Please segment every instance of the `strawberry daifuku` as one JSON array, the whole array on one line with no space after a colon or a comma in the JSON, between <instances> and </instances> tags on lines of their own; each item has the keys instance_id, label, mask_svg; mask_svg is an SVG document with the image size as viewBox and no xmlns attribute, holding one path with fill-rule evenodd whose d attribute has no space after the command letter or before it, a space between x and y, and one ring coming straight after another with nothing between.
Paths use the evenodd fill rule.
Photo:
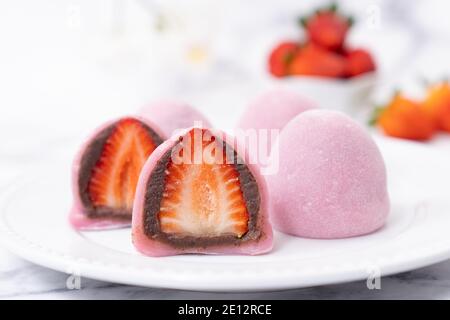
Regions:
<instances>
[{"instance_id":1,"label":"strawberry daifuku","mask_svg":"<svg viewBox=\"0 0 450 320\"><path fill-rule=\"evenodd\" d=\"M139 114L143 117L153 122L158 124L159 127L168 138L173 135L176 130L189 128L194 126L211 127L211 124L208 119L197 110L189 105L181 102L166 100L168 101L163 101L155 102L144 107L140 110Z\"/></svg>"},{"instance_id":2,"label":"strawberry daifuku","mask_svg":"<svg viewBox=\"0 0 450 320\"><path fill-rule=\"evenodd\" d=\"M164 256L189 253L216 254L240 254L255 255L269 252L272 247L272 230L268 220L266 186L257 169L247 163L247 156L242 157L234 150L240 150L230 138L221 133L207 129L191 128L165 142L149 158L142 171L139 179L133 211L132 233L134 246L142 253L151 256Z\"/></svg>"},{"instance_id":3,"label":"strawberry daifuku","mask_svg":"<svg viewBox=\"0 0 450 320\"><path fill-rule=\"evenodd\" d=\"M276 229L295 236L330 239L357 236L372 232L384 226L390 207L387 186L385 165L381 154L375 143L362 127L346 116L338 112L321 110L310 110L299 115L286 125L278 139L279 155L279 170L276 175L268 176L268 183L271 196L271 220Z\"/></svg>"},{"instance_id":4,"label":"strawberry daifuku","mask_svg":"<svg viewBox=\"0 0 450 320\"><path fill-rule=\"evenodd\" d=\"M316 107L314 103L291 91L279 89L273 89L262 94L255 99L247 108L241 117L236 128L236 134L241 143L245 145L253 157L263 167L267 164L265 159L270 157L271 148L279 133L287 123L297 115L305 111ZM255 135L257 140L253 143L250 139Z\"/></svg>"},{"instance_id":5,"label":"strawberry daifuku","mask_svg":"<svg viewBox=\"0 0 450 320\"><path fill-rule=\"evenodd\" d=\"M246 130L251 129L272 129L281 130L289 121L302 112L316 107L313 102L291 91L279 89L274 89L264 93L259 96L252 102L248 106L238 123L237 128Z\"/></svg>"},{"instance_id":6,"label":"strawberry daifuku","mask_svg":"<svg viewBox=\"0 0 450 320\"><path fill-rule=\"evenodd\" d=\"M74 162L73 171L73 188L74 204L70 216L70 222L75 228L85 230L106 229L131 225L132 208L136 187L140 172L145 162L150 155L164 140L160 130L146 120L133 117L126 117L108 123L101 127L88 139L79 152Z\"/></svg>"}]
</instances>

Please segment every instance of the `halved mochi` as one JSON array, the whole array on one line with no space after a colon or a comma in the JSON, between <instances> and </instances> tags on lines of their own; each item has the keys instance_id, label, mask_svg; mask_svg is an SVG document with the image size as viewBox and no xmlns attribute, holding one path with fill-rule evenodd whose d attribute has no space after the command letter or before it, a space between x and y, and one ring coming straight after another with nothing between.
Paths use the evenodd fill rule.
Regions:
<instances>
[{"instance_id":1,"label":"halved mochi","mask_svg":"<svg viewBox=\"0 0 450 320\"><path fill-rule=\"evenodd\" d=\"M74 162L73 169L73 188L74 204L70 214L70 222L75 228L87 230L92 229L105 229L126 226L131 224L132 209L137 182L141 170L145 162L150 155L163 141L162 136L154 125L145 120L133 117L126 117L108 123L98 129L94 133L81 148Z\"/></svg>"},{"instance_id":2,"label":"halved mochi","mask_svg":"<svg viewBox=\"0 0 450 320\"><path fill-rule=\"evenodd\" d=\"M257 169L246 162L247 156L242 157L234 150L239 150L232 139L219 132L198 128L192 128L174 137L158 147L144 166L139 179L133 212L132 232L134 245L141 253L151 256L164 256L189 253L216 254L241 254L256 255L270 251L272 247L272 229L268 219L266 186Z\"/></svg>"}]
</instances>

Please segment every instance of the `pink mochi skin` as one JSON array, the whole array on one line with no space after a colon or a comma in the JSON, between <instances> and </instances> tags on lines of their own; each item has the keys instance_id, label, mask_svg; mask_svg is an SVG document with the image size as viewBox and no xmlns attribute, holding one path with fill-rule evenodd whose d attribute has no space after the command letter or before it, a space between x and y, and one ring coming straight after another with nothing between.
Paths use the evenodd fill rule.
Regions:
<instances>
[{"instance_id":1,"label":"pink mochi skin","mask_svg":"<svg viewBox=\"0 0 450 320\"><path fill-rule=\"evenodd\" d=\"M158 147L152 154L144 166L139 179L134 204L132 222L132 235L133 243L137 250L145 255L154 257L169 256L189 253L215 255L223 254L238 255L259 255L271 251L273 244L273 234L272 227L268 218L268 199L266 183L264 179L259 173L258 167L247 163L248 159L247 153L240 155L255 178L258 186L261 199L259 216L261 229L263 235L260 239L255 241L251 240L238 245L220 245L204 247L197 247L180 249L175 248L170 245L148 237L145 233L144 228L144 202L147 183L150 176L161 157L174 147L178 141L178 139L188 133L192 128L185 130L174 136ZM236 147L235 150L241 150L234 139L224 133L214 130L213 133L220 137L231 146Z\"/></svg>"},{"instance_id":2,"label":"pink mochi skin","mask_svg":"<svg viewBox=\"0 0 450 320\"><path fill-rule=\"evenodd\" d=\"M254 129L258 130L263 129L271 130L272 129L282 130L287 123L296 116L304 111L316 108L316 105L302 96L290 91L279 89L273 89L262 94L250 103L238 122L237 129L244 129L242 130Z\"/></svg>"},{"instance_id":3,"label":"pink mochi skin","mask_svg":"<svg viewBox=\"0 0 450 320\"><path fill-rule=\"evenodd\" d=\"M201 126L205 128L210 128L212 126L209 120L197 110L189 105L182 102L166 100L152 103L142 108L138 113L141 116L148 119L157 124L164 134L168 137L172 136L176 130L189 128L198 125L195 123L201 122Z\"/></svg>"},{"instance_id":4,"label":"pink mochi skin","mask_svg":"<svg viewBox=\"0 0 450 320\"><path fill-rule=\"evenodd\" d=\"M271 221L276 229L285 233L301 237L327 239L347 238L367 234L377 230L385 224L390 209L385 164L379 149L366 131L358 124L342 113L322 110L310 110L297 116L285 126L277 142L279 150L279 170L277 174L267 177L271 200Z\"/></svg>"},{"instance_id":5,"label":"pink mochi skin","mask_svg":"<svg viewBox=\"0 0 450 320\"><path fill-rule=\"evenodd\" d=\"M84 142L76 155L72 165L72 185L73 203L71 211L70 209L69 220L70 224L76 229L81 230L106 230L131 226L131 216L130 221L126 221L110 218L91 218L86 215L80 196L80 191L78 187L78 181L80 166L80 162L84 154L86 149L92 140L102 131L111 125L123 118L134 118L144 123L152 129L157 134L165 140L165 136L162 132L162 130L149 120L138 116L125 116L105 123L94 131Z\"/></svg>"}]
</instances>

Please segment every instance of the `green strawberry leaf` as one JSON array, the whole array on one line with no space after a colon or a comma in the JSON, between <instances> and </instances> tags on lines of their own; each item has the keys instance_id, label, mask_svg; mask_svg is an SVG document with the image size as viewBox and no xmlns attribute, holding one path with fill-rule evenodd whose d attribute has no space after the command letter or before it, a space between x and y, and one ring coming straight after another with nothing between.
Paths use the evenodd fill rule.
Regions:
<instances>
[{"instance_id":1,"label":"green strawberry leaf","mask_svg":"<svg viewBox=\"0 0 450 320\"><path fill-rule=\"evenodd\" d=\"M298 24L302 27L305 28L307 27L308 19L307 17L303 16L302 18L301 16L298 20Z\"/></svg>"},{"instance_id":2,"label":"green strawberry leaf","mask_svg":"<svg viewBox=\"0 0 450 320\"><path fill-rule=\"evenodd\" d=\"M369 126L374 126L377 124L380 117L382 113L385 109L385 107L381 106L376 106L370 118L369 123L368 121Z\"/></svg>"},{"instance_id":3,"label":"green strawberry leaf","mask_svg":"<svg viewBox=\"0 0 450 320\"><path fill-rule=\"evenodd\" d=\"M353 16L349 16L347 19L348 26L351 27L354 25L355 21L354 17Z\"/></svg>"},{"instance_id":4,"label":"green strawberry leaf","mask_svg":"<svg viewBox=\"0 0 450 320\"><path fill-rule=\"evenodd\" d=\"M334 2L330 4L328 8L328 11L333 12L337 12L338 10L338 4L335 2Z\"/></svg>"}]
</instances>

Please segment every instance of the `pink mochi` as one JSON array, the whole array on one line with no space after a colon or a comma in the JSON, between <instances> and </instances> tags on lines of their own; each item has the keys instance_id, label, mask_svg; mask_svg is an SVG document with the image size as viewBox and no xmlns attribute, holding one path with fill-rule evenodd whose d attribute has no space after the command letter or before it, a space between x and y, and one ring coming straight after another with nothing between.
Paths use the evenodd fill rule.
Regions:
<instances>
[{"instance_id":1,"label":"pink mochi","mask_svg":"<svg viewBox=\"0 0 450 320\"><path fill-rule=\"evenodd\" d=\"M267 177L271 199L271 220L275 228L285 233L301 237L331 239L352 237L370 233L382 227L385 223L390 209L385 164L379 149L367 132L350 118L339 112L320 110L312 110L300 114L285 126L275 147L279 148L279 168L278 173Z\"/></svg>"},{"instance_id":2,"label":"pink mochi","mask_svg":"<svg viewBox=\"0 0 450 320\"><path fill-rule=\"evenodd\" d=\"M94 140L105 130L116 123L119 120L127 118L134 118L146 124L152 130L163 139L165 139L165 137L160 129L153 123L148 120L141 117L132 116L128 116L106 122L96 129L83 143L76 155L72 164L72 186L73 204L69 214L69 222L75 229L82 230L106 230L131 226L131 217L127 220L106 216L93 218L88 215L86 207L83 203L82 198L82 192L79 187L79 181L82 159L86 154L87 150Z\"/></svg>"},{"instance_id":3,"label":"pink mochi","mask_svg":"<svg viewBox=\"0 0 450 320\"><path fill-rule=\"evenodd\" d=\"M142 108L138 113L143 117L148 119L153 122L158 124L159 127L168 138L177 130L189 128L195 126L200 126L208 128L212 127L210 121L196 109L189 105L181 102L166 100L168 101L161 101L152 103Z\"/></svg>"},{"instance_id":4,"label":"pink mochi","mask_svg":"<svg viewBox=\"0 0 450 320\"><path fill-rule=\"evenodd\" d=\"M159 170L158 165L164 160L162 160L180 141L179 139L195 128L191 128L183 131L168 140L158 147L146 162L139 178L134 204L132 222L132 235L133 243L137 250L145 255L155 257L168 256L192 253L197 254L220 255L218 254L241 255L260 255L268 252L272 249L273 243L273 231L268 216L268 199L266 182L259 173L258 168L247 163L248 158L248 154L239 154L239 155L255 179L260 199L259 210L257 214L257 223L260 232L260 236L241 243L225 244L218 243L210 245L192 245L191 242L181 239L182 247L166 242L160 240L156 235L152 236L147 235L145 230L148 219L148 215L145 208L151 203L146 203L146 196L149 186L155 184L149 181L152 175ZM212 134L232 147L235 150L242 150L235 143L234 139L222 132L214 130ZM168 172L166 168L164 171L167 176ZM159 207L160 202L156 203Z\"/></svg>"},{"instance_id":5,"label":"pink mochi","mask_svg":"<svg viewBox=\"0 0 450 320\"><path fill-rule=\"evenodd\" d=\"M277 130L281 131L288 122L296 116L304 111L316 108L315 104L302 96L290 91L278 89L274 89L263 94L257 97L254 101L250 103L238 122L237 129L241 129L245 130L254 129L259 130L263 129L270 130ZM269 150L273 141L269 140Z\"/></svg>"}]
</instances>

